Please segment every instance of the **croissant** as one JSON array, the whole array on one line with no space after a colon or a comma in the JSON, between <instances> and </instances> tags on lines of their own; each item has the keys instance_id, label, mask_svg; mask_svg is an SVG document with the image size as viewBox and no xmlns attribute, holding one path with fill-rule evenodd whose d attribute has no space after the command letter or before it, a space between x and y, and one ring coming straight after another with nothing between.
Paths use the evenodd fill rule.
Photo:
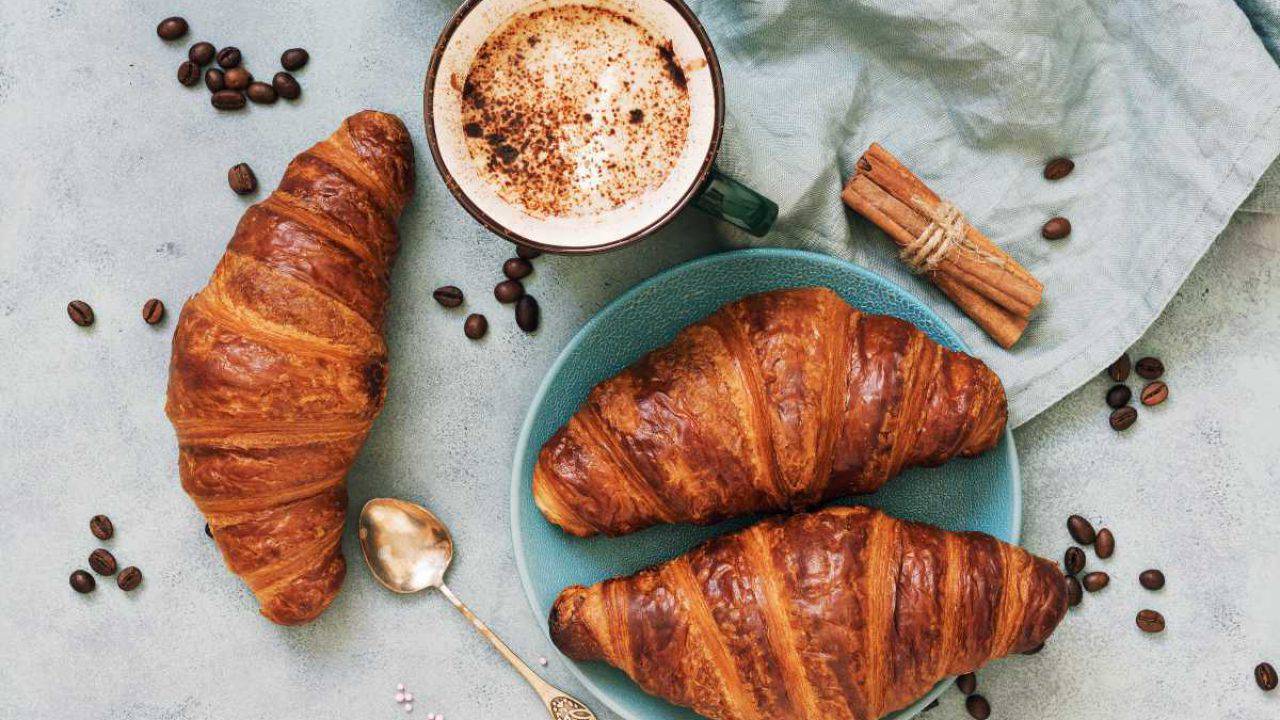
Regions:
<instances>
[{"instance_id":1,"label":"croissant","mask_svg":"<svg viewBox=\"0 0 1280 720\"><path fill-rule=\"evenodd\" d=\"M254 592L266 617L279 624L301 624L318 616L336 596L346 572L341 543L347 500L345 477L385 399L388 355L381 328L389 290L389 272L399 244L395 222L413 191L413 149L405 126L394 116L366 110L345 120L338 131L291 161L276 192L246 211L208 285L185 303L174 334L166 410L178 436L181 484L204 515L226 563Z\"/></svg>"},{"instance_id":2,"label":"croissant","mask_svg":"<svg viewBox=\"0 0 1280 720\"><path fill-rule=\"evenodd\" d=\"M1008 416L1000 379L978 359L942 348L905 320L860 313L825 287L771 291L736 301L679 333L673 342L594 388L579 411L544 444L534 469L532 494L547 519L573 535L624 534L658 523L689 522L704 524L752 512L802 509L839 496L873 492L907 466L940 464L957 455L972 456L996 445Z\"/></svg>"},{"instance_id":3,"label":"croissant","mask_svg":"<svg viewBox=\"0 0 1280 720\"><path fill-rule=\"evenodd\" d=\"M980 533L956 533L897 519L866 507L833 507L813 513L765 520L742 531L711 540L680 557L631 576L564 590L552 608L549 622L552 641L573 660L602 660L623 670L646 691L716 720L819 718L826 720L872 720L912 703L943 677L973 671L989 660L1033 649L1045 642L1067 611L1065 583L1055 564Z\"/></svg>"}]
</instances>

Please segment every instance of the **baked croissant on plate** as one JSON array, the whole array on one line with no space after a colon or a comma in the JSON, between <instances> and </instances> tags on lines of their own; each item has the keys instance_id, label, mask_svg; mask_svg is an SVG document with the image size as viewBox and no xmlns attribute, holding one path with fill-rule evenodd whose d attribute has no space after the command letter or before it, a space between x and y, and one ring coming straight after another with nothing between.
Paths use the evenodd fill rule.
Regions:
<instances>
[{"instance_id":1,"label":"baked croissant on plate","mask_svg":"<svg viewBox=\"0 0 1280 720\"><path fill-rule=\"evenodd\" d=\"M912 325L896 318L860 313L825 287L771 291L738 300L680 332L673 342L595 387L581 408L542 448L533 475L533 497L546 518L573 535L624 534L662 522L708 523L753 512L802 509L839 496L873 492L906 467L939 465L958 455L971 456L992 448L1002 435L1007 415L1004 391L998 377L979 360L941 347Z\"/></svg>"},{"instance_id":2,"label":"baked croissant on plate","mask_svg":"<svg viewBox=\"0 0 1280 720\"><path fill-rule=\"evenodd\" d=\"M982 533L957 533L898 519L866 507L832 507L814 513L765 520L742 531L710 541L673 560L628 577L563 590L552 609L549 622L553 643L574 660L602 660L624 671L647 692L716 720L778 719L873 720L910 704L946 676L973 671L989 660L1033 649L1045 642L1067 611L1064 577L1054 564Z\"/></svg>"},{"instance_id":3,"label":"baked croissant on plate","mask_svg":"<svg viewBox=\"0 0 1280 720\"><path fill-rule=\"evenodd\" d=\"M279 624L301 624L318 616L336 596L346 572L341 543L347 500L345 477L384 402L388 355L382 333L390 270L398 245L396 221L413 190L413 147L404 125L394 115L365 111L346 119L336 133L293 159L275 193L246 211L208 285L184 305L174 336L166 411L178 434L181 484L205 516L228 567L250 586L267 618Z\"/></svg>"}]
</instances>

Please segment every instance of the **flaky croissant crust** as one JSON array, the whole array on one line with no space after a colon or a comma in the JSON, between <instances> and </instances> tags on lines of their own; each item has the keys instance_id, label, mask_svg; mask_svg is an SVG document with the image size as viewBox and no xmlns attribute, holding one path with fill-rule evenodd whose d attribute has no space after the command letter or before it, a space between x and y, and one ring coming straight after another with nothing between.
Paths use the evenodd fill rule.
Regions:
<instances>
[{"instance_id":1,"label":"flaky croissant crust","mask_svg":"<svg viewBox=\"0 0 1280 720\"><path fill-rule=\"evenodd\" d=\"M181 484L205 516L227 564L255 592L265 616L282 625L312 620L330 604L340 587L346 570L340 546L347 502L345 477L384 401L388 354L381 331L391 266L397 250L396 220L413 192L413 151L407 130L397 117L367 110L348 118L333 135L294 158L275 192L246 211L208 285L185 304L174 335L166 411L178 434Z\"/></svg>"}]
</instances>

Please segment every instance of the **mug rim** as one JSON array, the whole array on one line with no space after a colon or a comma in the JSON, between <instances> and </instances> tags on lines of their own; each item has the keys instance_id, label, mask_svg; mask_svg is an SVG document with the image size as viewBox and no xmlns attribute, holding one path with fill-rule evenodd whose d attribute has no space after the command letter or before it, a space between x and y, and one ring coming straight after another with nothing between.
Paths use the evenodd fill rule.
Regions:
<instances>
[{"instance_id":1,"label":"mug rim","mask_svg":"<svg viewBox=\"0 0 1280 720\"><path fill-rule=\"evenodd\" d=\"M442 157L434 126L433 100L436 80L443 55L458 28L471 12L487 0L465 0L446 24L434 47L424 84L423 117L429 147L433 161L447 188L463 208L485 228L511 242L554 254L591 254L616 249L645 239L669 223L691 203L709 179L722 139L725 114L724 86L721 68L713 46L701 22L683 0L660 0L675 9L695 36L705 56L710 73L714 103L714 124L709 145L698 172L689 186L672 206L651 223L618 239L592 246L567 246L547 244L524 237L495 220L481 209L462 189Z\"/></svg>"}]
</instances>

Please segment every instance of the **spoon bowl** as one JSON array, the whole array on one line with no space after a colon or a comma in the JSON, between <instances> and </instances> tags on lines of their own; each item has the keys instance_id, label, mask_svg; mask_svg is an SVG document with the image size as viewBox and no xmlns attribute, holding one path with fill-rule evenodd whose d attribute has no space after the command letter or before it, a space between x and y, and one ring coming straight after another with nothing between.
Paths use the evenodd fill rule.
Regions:
<instances>
[{"instance_id":1,"label":"spoon bowl","mask_svg":"<svg viewBox=\"0 0 1280 720\"><path fill-rule=\"evenodd\" d=\"M392 498L376 498L367 502L359 515L358 534L364 558L375 579L387 589L403 594L414 593L429 587L441 587L444 575L453 558L453 542L447 527L431 512L422 506Z\"/></svg>"}]
</instances>

